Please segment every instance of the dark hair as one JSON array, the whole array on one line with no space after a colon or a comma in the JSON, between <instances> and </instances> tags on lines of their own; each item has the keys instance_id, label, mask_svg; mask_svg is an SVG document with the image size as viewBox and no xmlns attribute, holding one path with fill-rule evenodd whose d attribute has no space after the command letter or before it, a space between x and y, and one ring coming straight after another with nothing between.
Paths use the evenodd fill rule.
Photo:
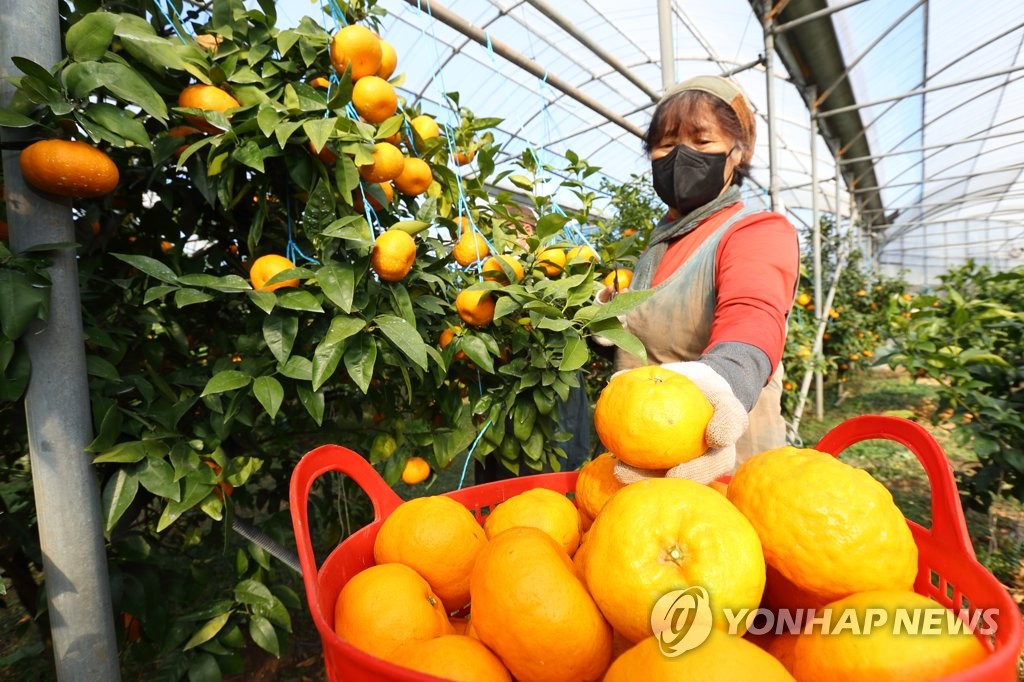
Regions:
<instances>
[{"instance_id":1,"label":"dark hair","mask_svg":"<svg viewBox=\"0 0 1024 682\"><path fill-rule=\"evenodd\" d=\"M709 112L723 131L735 140L746 158L748 150L741 148L746 144L744 132L737 115L730 105L715 95L699 90L684 90L671 96L659 103L655 110L647 131L642 141L645 153L649 155L662 139L680 132L686 126L686 122L695 119L702 113ZM739 186L751 173L751 164L747 161L742 161L735 167L732 183Z\"/></svg>"}]
</instances>

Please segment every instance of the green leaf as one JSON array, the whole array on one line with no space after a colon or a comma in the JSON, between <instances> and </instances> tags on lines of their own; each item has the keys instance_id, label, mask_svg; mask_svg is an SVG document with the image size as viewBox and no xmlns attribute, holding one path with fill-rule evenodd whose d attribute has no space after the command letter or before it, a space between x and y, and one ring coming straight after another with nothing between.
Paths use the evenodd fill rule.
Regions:
<instances>
[{"instance_id":1,"label":"green leaf","mask_svg":"<svg viewBox=\"0 0 1024 682\"><path fill-rule=\"evenodd\" d=\"M302 125L301 121L285 121L278 124L274 132L277 142L280 147L285 147L291 137Z\"/></svg>"},{"instance_id":2,"label":"green leaf","mask_svg":"<svg viewBox=\"0 0 1024 682\"><path fill-rule=\"evenodd\" d=\"M278 364L278 372L287 377L300 381L312 381L312 364L310 360L304 357L292 355L286 362Z\"/></svg>"},{"instance_id":3,"label":"green leaf","mask_svg":"<svg viewBox=\"0 0 1024 682\"><path fill-rule=\"evenodd\" d=\"M186 651L206 642L210 640L218 634L227 623L231 615L229 611L212 618L196 631L186 643L182 649Z\"/></svg>"},{"instance_id":4,"label":"green leaf","mask_svg":"<svg viewBox=\"0 0 1024 682\"><path fill-rule=\"evenodd\" d=\"M596 306L598 309L590 320L589 324L615 316L619 316L625 314L648 299L654 293L653 289L639 291L631 291L622 293L617 295L604 305ZM589 306L579 311L587 310Z\"/></svg>"},{"instance_id":5,"label":"green leaf","mask_svg":"<svg viewBox=\"0 0 1024 682\"><path fill-rule=\"evenodd\" d=\"M427 366L427 358L425 345L422 338L416 328L403 318L392 315L379 315L374 320L384 335L404 354L417 365L425 370Z\"/></svg>"},{"instance_id":6,"label":"green leaf","mask_svg":"<svg viewBox=\"0 0 1024 682\"><path fill-rule=\"evenodd\" d=\"M473 335L464 335L459 342L459 348L465 352L467 356L483 370L490 374L494 373L493 361L492 357L483 340Z\"/></svg>"},{"instance_id":7,"label":"green leaf","mask_svg":"<svg viewBox=\"0 0 1024 682\"><path fill-rule=\"evenodd\" d=\"M171 269L161 262L148 256L113 253L111 255L132 266L144 273L168 284L177 284L177 276Z\"/></svg>"},{"instance_id":8,"label":"green leaf","mask_svg":"<svg viewBox=\"0 0 1024 682\"><path fill-rule=\"evenodd\" d=\"M263 333L264 339L270 351L281 364L289 359L298 331L298 317L278 314L271 314L264 320Z\"/></svg>"},{"instance_id":9,"label":"green leaf","mask_svg":"<svg viewBox=\"0 0 1024 682\"><path fill-rule=\"evenodd\" d=\"M511 296L502 296L497 299L495 307L494 319L498 320L519 310L520 306Z\"/></svg>"},{"instance_id":10,"label":"green leaf","mask_svg":"<svg viewBox=\"0 0 1024 682\"><path fill-rule=\"evenodd\" d=\"M249 633L253 640L258 646L276 657L280 657L278 637L274 628L270 621L266 618L261 616L254 616L250 618L249 629Z\"/></svg>"},{"instance_id":11,"label":"green leaf","mask_svg":"<svg viewBox=\"0 0 1024 682\"><path fill-rule=\"evenodd\" d=\"M415 235L427 229L431 225L428 223L423 221L413 220L396 222L388 228L391 229L396 229L407 233L411 235Z\"/></svg>"},{"instance_id":12,"label":"green leaf","mask_svg":"<svg viewBox=\"0 0 1024 682\"><path fill-rule=\"evenodd\" d=\"M325 339L315 349L312 361L312 390L318 390L334 373L343 355L344 345L337 342L329 342Z\"/></svg>"},{"instance_id":13,"label":"green leaf","mask_svg":"<svg viewBox=\"0 0 1024 682\"><path fill-rule=\"evenodd\" d=\"M296 388L300 401L319 426L322 425L325 407L325 397L323 391L314 391L309 387L299 383Z\"/></svg>"},{"instance_id":14,"label":"green leaf","mask_svg":"<svg viewBox=\"0 0 1024 682\"><path fill-rule=\"evenodd\" d=\"M49 288L43 288L33 285L25 274L16 270L0 269L0 330L7 339L15 340L21 337L30 322L36 318L45 319L49 295Z\"/></svg>"},{"instance_id":15,"label":"green leaf","mask_svg":"<svg viewBox=\"0 0 1024 682\"><path fill-rule=\"evenodd\" d=\"M269 416L273 420L278 412L283 401L284 391L280 382L275 378L271 376L261 376L254 379L253 393Z\"/></svg>"},{"instance_id":16,"label":"green leaf","mask_svg":"<svg viewBox=\"0 0 1024 682\"><path fill-rule=\"evenodd\" d=\"M338 315L333 318L329 328L324 338L325 343L337 344L352 336L365 328L366 322L361 318Z\"/></svg>"},{"instance_id":17,"label":"green leaf","mask_svg":"<svg viewBox=\"0 0 1024 682\"><path fill-rule=\"evenodd\" d=\"M6 401L13 402L17 400L25 393L30 377L31 365L28 353L24 346L8 340L0 339L0 366L4 367L0 374L0 401Z\"/></svg>"},{"instance_id":18,"label":"green leaf","mask_svg":"<svg viewBox=\"0 0 1024 682\"><path fill-rule=\"evenodd\" d=\"M571 337L566 342L561 360L559 366L559 371L575 371L584 365L589 357L589 351L585 340L579 337Z\"/></svg>"},{"instance_id":19,"label":"green leaf","mask_svg":"<svg viewBox=\"0 0 1024 682\"><path fill-rule=\"evenodd\" d=\"M63 72L65 84L75 97L85 99L95 90L102 87L126 104L136 105L161 122L165 122L168 117L168 111L164 101L151 84L130 67L118 62L92 62L73 62Z\"/></svg>"},{"instance_id":20,"label":"green leaf","mask_svg":"<svg viewBox=\"0 0 1024 682\"><path fill-rule=\"evenodd\" d=\"M169 451L168 447L159 441L147 440L145 441L131 441L118 444L94 458L93 464L110 463L133 463L138 462L147 457L162 457Z\"/></svg>"},{"instance_id":21,"label":"green leaf","mask_svg":"<svg viewBox=\"0 0 1024 682\"><path fill-rule=\"evenodd\" d=\"M222 682L223 676L220 666L215 658L212 654L205 652L201 652L196 655L192 656L188 659L188 666L187 677L189 682Z\"/></svg>"},{"instance_id":22,"label":"green leaf","mask_svg":"<svg viewBox=\"0 0 1024 682\"><path fill-rule=\"evenodd\" d=\"M151 146L150 137L143 124L135 118L124 108L105 103L91 103L85 109L83 114L96 123L101 126L125 139L147 148Z\"/></svg>"},{"instance_id":23,"label":"green leaf","mask_svg":"<svg viewBox=\"0 0 1024 682\"><path fill-rule=\"evenodd\" d=\"M248 386L251 381L251 377L241 372L232 370L225 370L217 373L208 381L200 397L238 389Z\"/></svg>"},{"instance_id":24,"label":"green leaf","mask_svg":"<svg viewBox=\"0 0 1024 682\"><path fill-rule=\"evenodd\" d=\"M147 20L125 13L114 32L120 39L126 51L136 60L143 63L150 69L159 74L168 69L179 71L186 71L186 63L179 52L181 48L180 41L176 36L165 38L158 36ZM172 41L178 41L177 45Z\"/></svg>"},{"instance_id":25,"label":"green leaf","mask_svg":"<svg viewBox=\"0 0 1024 682\"><path fill-rule=\"evenodd\" d=\"M370 334L356 336L353 343L348 344L344 356L344 363L350 377L363 393L367 393L372 376L377 354L377 348L375 340Z\"/></svg>"},{"instance_id":26,"label":"green leaf","mask_svg":"<svg viewBox=\"0 0 1024 682\"><path fill-rule=\"evenodd\" d=\"M143 462L137 473L139 483L153 494L165 498L180 501L181 493L181 488L175 480L173 467L163 458L148 457Z\"/></svg>"},{"instance_id":27,"label":"green leaf","mask_svg":"<svg viewBox=\"0 0 1024 682\"><path fill-rule=\"evenodd\" d=\"M129 474L125 468L118 468L104 486L101 503L103 508L104 528L106 532L110 532L133 502L137 493L139 484L138 478Z\"/></svg>"},{"instance_id":28,"label":"green leaf","mask_svg":"<svg viewBox=\"0 0 1024 682\"><path fill-rule=\"evenodd\" d=\"M339 308L346 313L351 313L355 286L355 275L354 266L350 264L329 263L321 267L316 273L316 279L326 297Z\"/></svg>"},{"instance_id":29,"label":"green leaf","mask_svg":"<svg viewBox=\"0 0 1024 682\"><path fill-rule=\"evenodd\" d=\"M91 355L86 358L87 373L91 376L94 376L114 381L119 379L117 367L105 359L98 356Z\"/></svg>"},{"instance_id":30,"label":"green leaf","mask_svg":"<svg viewBox=\"0 0 1024 682\"><path fill-rule=\"evenodd\" d=\"M258 126L265 137L269 137L275 133L276 128L282 119L282 116L271 105L261 105L258 109L256 118Z\"/></svg>"},{"instance_id":31,"label":"green leaf","mask_svg":"<svg viewBox=\"0 0 1024 682\"><path fill-rule=\"evenodd\" d=\"M280 294L278 297L278 305L287 309L320 313L324 312L316 297L308 291L300 290Z\"/></svg>"},{"instance_id":32,"label":"green leaf","mask_svg":"<svg viewBox=\"0 0 1024 682\"><path fill-rule=\"evenodd\" d=\"M277 303L278 299L274 292L260 291L248 291L247 295L254 304L266 313L270 314L274 309Z\"/></svg>"},{"instance_id":33,"label":"green leaf","mask_svg":"<svg viewBox=\"0 0 1024 682\"><path fill-rule=\"evenodd\" d=\"M10 109L0 107L0 126L4 127L17 128L31 127L37 124L36 121L20 113Z\"/></svg>"},{"instance_id":34,"label":"green leaf","mask_svg":"<svg viewBox=\"0 0 1024 682\"><path fill-rule=\"evenodd\" d=\"M363 216L357 215L342 218L332 222L322 231L322 236L362 241L368 241L372 242L373 238L368 224Z\"/></svg>"},{"instance_id":35,"label":"green leaf","mask_svg":"<svg viewBox=\"0 0 1024 682\"><path fill-rule=\"evenodd\" d=\"M241 146L236 148L231 155L236 161L261 173L265 172L264 162L265 152L269 151L263 148L254 140L250 139L245 141Z\"/></svg>"},{"instance_id":36,"label":"green leaf","mask_svg":"<svg viewBox=\"0 0 1024 682\"><path fill-rule=\"evenodd\" d=\"M87 14L70 25L65 35L65 44L68 55L75 61L90 61L100 59L106 52L110 46L114 35L114 31L120 19L119 15L104 11L99 11Z\"/></svg>"},{"instance_id":37,"label":"green leaf","mask_svg":"<svg viewBox=\"0 0 1024 682\"><path fill-rule=\"evenodd\" d=\"M553 235L559 232L569 220L567 216L556 213L549 213L539 218L535 227L535 234L542 242Z\"/></svg>"},{"instance_id":38,"label":"green leaf","mask_svg":"<svg viewBox=\"0 0 1024 682\"><path fill-rule=\"evenodd\" d=\"M251 579L247 579L240 582L235 586L234 597L238 602L262 609L270 609L274 603L274 598L268 587L261 582Z\"/></svg>"},{"instance_id":39,"label":"green leaf","mask_svg":"<svg viewBox=\"0 0 1024 682\"><path fill-rule=\"evenodd\" d=\"M646 349L637 337L620 326L616 325L615 327L598 331L595 327L594 332L612 342L618 347L642 359L646 359Z\"/></svg>"},{"instance_id":40,"label":"green leaf","mask_svg":"<svg viewBox=\"0 0 1024 682\"><path fill-rule=\"evenodd\" d=\"M318 118L316 119L306 119L301 126L318 154L323 148L337 124L337 118Z\"/></svg>"},{"instance_id":41,"label":"green leaf","mask_svg":"<svg viewBox=\"0 0 1024 682\"><path fill-rule=\"evenodd\" d=\"M194 289L178 289L175 293L174 300L175 304L179 309L190 305L207 302L214 299L214 295Z\"/></svg>"}]
</instances>

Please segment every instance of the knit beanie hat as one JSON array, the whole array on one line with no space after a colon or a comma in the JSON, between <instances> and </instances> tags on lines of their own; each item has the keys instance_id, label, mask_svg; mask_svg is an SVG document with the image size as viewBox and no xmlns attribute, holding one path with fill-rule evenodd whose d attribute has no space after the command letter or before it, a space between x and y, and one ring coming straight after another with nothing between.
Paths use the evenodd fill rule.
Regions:
<instances>
[{"instance_id":1,"label":"knit beanie hat","mask_svg":"<svg viewBox=\"0 0 1024 682\"><path fill-rule=\"evenodd\" d=\"M662 97L662 101L683 91L693 90L705 92L715 96L722 100L732 108L738 118L743 134L744 151L743 162L748 164L753 156L756 133L756 121L751 107L748 100L739 88L730 80L717 76L698 76L679 83L669 88Z\"/></svg>"}]
</instances>

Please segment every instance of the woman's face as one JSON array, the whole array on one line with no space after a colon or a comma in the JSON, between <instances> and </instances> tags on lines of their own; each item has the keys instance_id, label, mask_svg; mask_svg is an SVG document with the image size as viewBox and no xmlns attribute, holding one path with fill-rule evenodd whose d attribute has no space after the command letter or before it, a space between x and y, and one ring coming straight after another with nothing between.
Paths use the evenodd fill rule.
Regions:
<instances>
[{"instance_id":1,"label":"woman's face","mask_svg":"<svg viewBox=\"0 0 1024 682\"><path fill-rule=\"evenodd\" d=\"M699 152L714 154L727 153L723 179L727 188L731 182L734 170L742 157L742 152L736 140L723 130L707 105L696 109L695 115L681 122L653 146L649 155L652 161L664 157L676 146L685 145Z\"/></svg>"}]
</instances>

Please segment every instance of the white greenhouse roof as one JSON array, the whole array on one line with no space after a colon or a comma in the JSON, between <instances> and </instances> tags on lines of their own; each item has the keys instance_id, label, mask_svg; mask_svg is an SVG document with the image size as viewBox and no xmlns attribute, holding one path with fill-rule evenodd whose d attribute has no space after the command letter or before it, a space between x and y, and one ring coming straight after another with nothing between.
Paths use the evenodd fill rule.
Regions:
<instances>
[{"instance_id":1,"label":"white greenhouse roof","mask_svg":"<svg viewBox=\"0 0 1024 682\"><path fill-rule=\"evenodd\" d=\"M850 226L850 197L864 231L857 235L862 247L886 269L910 268L912 281L927 283L949 267L971 258L1000 269L1024 263L1024 188L1019 150L1024 132L1024 3L1019 0L774 0L720 0L697 3L663 0L670 9L674 79L733 72L758 113L758 140L748 201L769 204L768 94L762 16L771 13L776 28L774 105L778 204L799 227L811 224L812 180L817 180L819 211L836 211L836 152L843 170L838 209L843 225ZM398 49L403 95L448 124L457 119L443 93L458 90L461 104L478 116L503 118L497 138L507 158L532 147L543 161L557 166L568 149L602 169L592 180L595 190L602 176L619 183L650 170L639 140L663 87L658 1L631 4L606 0L405 0L381 0L388 13L380 33ZM279 2L280 23L295 23L305 13L332 29L331 16L305 0ZM810 113L819 92L816 166L812 175ZM838 45L834 60L826 59L830 41Z\"/></svg>"}]
</instances>

